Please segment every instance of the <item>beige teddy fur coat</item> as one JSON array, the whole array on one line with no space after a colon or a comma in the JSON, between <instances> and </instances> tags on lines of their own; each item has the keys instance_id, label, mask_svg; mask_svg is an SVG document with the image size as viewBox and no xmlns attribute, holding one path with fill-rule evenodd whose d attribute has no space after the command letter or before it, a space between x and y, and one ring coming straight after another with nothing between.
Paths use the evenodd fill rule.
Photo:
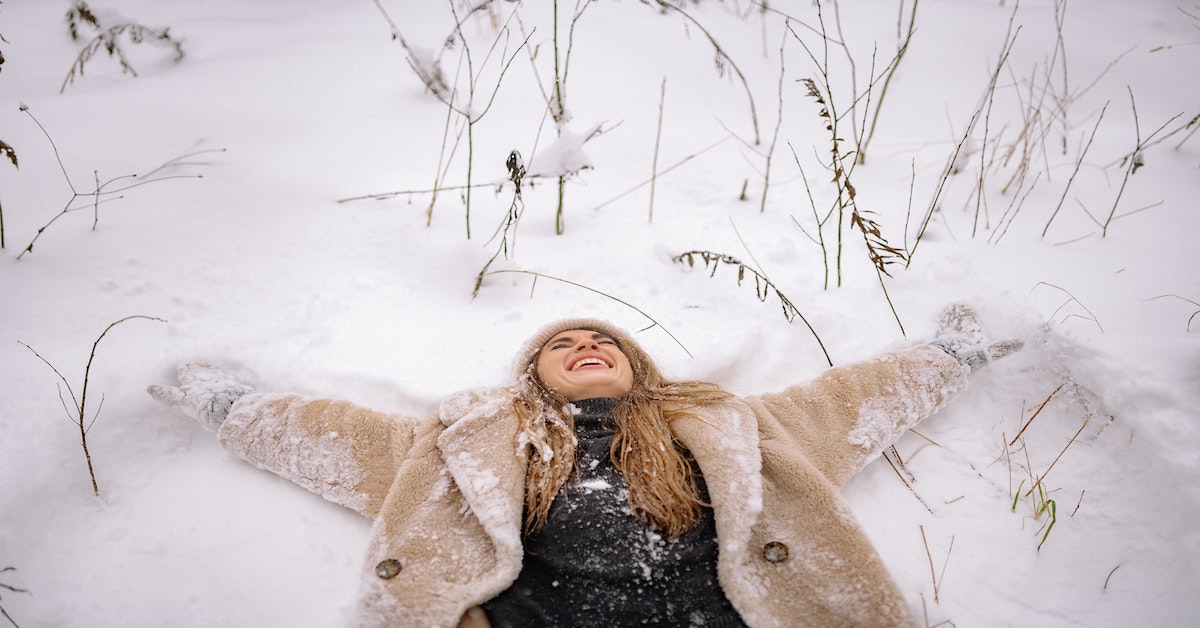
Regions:
<instances>
[{"instance_id":1,"label":"beige teddy fur coat","mask_svg":"<svg viewBox=\"0 0 1200 628\"><path fill-rule=\"evenodd\" d=\"M701 410L698 417L674 420L673 433L698 461L709 490L719 537L719 579L728 598L750 626L889 626L913 624L910 611L837 490L900 434L936 410L946 398L966 385L965 369L939 349L921 345L851 366L832 368L810 383ZM237 456L374 519L360 593L359 622L365 626L455 626L464 612L504 591L518 577L523 557L521 532L527 451L511 405L512 389L496 388L459 393L445 400L433 416L416 419L372 411L348 403L289 395L249 394L237 402L218 433L221 444Z\"/></svg>"}]
</instances>

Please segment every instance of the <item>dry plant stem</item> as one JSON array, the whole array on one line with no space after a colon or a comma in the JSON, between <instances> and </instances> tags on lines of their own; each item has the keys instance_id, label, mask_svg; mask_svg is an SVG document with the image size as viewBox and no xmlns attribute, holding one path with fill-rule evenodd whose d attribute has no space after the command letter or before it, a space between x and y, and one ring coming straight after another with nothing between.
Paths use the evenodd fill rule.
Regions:
<instances>
[{"instance_id":1,"label":"dry plant stem","mask_svg":"<svg viewBox=\"0 0 1200 628\"><path fill-rule=\"evenodd\" d=\"M113 26L101 31L81 49L60 87L60 94L64 93L67 86L73 83L76 76L84 75L84 66L97 52L104 50L117 58L123 72L137 77L137 73L127 59L119 44L119 38L123 35L127 35L132 43L140 43L144 41L154 41L163 42L175 49L175 63L183 58L182 42L173 38L169 33L169 28L157 31L138 24L129 23Z\"/></svg>"},{"instance_id":2,"label":"dry plant stem","mask_svg":"<svg viewBox=\"0 0 1200 628\"><path fill-rule=\"evenodd\" d=\"M472 294L472 300L478 295L484 277L493 262L502 254L508 259L510 250L514 250L516 245L517 227L525 207L522 195L522 186L526 173L520 153L514 150L510 154L506 163L509 173L509 179L514 185L514 192L512 201L504 219L488 243L500 235L500 243L496 251L485 264L477 275Z\"/></svg>"},{"instance_id":3,"label":"dry plant stem","mask_svg":"<svg viewBox=\"0 0 1200 628\"><path fill-rule=\"evenodd\" d=\"M829 287L830 271L828 251L824 236L824 224L832 214L832 209L823 220L819 215L808 179L793 147L789 141L789 146L804 183L806 192L817 228L815 237L808 233L800 223L793 217L793 221L810 240L817 244L821 248L824 274L824 283L823 287L826 291Z\"/></svg>"},{"instance_id":4,"label":"dry plant stem","mask_svg":"<svg viewBox=\"0 0 1200 628\"><path fill-rule=\"evenodd\" d=\"M771 142L765 157L763 190L760 200L760 213L765 213L765 210L769 188L772 158L775 150L783 120L784 112L783 89L786 67L785 58L786 30L779 47L780 72L777 87L777 121L772 136Z\"/></svg>"},{"instance_id":5,"label":"dry plant stem","mask_svg":"<svg viewBox=\"0 0 1200 628\"><path fill-rule=\"evenodd\" d=\"M759 271L746 265L735 257L724 254L701 250L695 250L682 253L672 258L675 263L686 263L690 269L694 267L695 257L701 257L703 267L707 268L711 265L709 276L713 277L721 264L731 265L737 267L737 282L740 286L748 271L755 280L756 295L760 302L765 302L772 292L780 299L785 319L790 322L796 318L800 318L818 343L829 365L834 365L821 339L807 319L787 296Z\"/></svg>"},{"instance_id":6,"label":"dry plant stem","mask_svg":"<svg viewBox=\"0 0 1200 628\"><path fill-rule=\"evenodd\" d=\"M934 593L934 599L935 603L939 603L939 593L941 584L944 579L945 570L948 565L949 558L953 548L954 541L954 537L951 538L946 557L941 570L940 574L935 573L934 564L928 542L923 525L919 527L929 563Z\"/></svg>"},{"instance_id":7,"label":"dry plant stem","mask_svg":"<svg viewBox=\"0 0 1200 628\"><path fill-rule=\"evenodd\" d=\"M1102 121L1107 109L1108 103L1104 105L1085 145L1082 149L1076 162L1073 170L1065 186L1059 201L1047 222L1042 232L1041 236L1045 238L1053 221L1058 214L1076 176L1081 168L1084 159L1093 142L1096 132Z\"/></svg>"},{"instance_id":8,"label":"dry plant stem","mask_svg":"<svg viewBox=\"0 0 1200 628\"><path fill-rule=\"evenodd\" d=\"M16 593L29 593L28 590L18 588L9 584L0 582L0 588ZM14 628L19 628L19 626L9 613L0 604L0 614L11 623ZM15 571L15 567L8 566L4 568L0 569L0 573Z\"/></svg>"},{"instance_id":9,"label":"dry plant stem","mask_svg":"<svg viewBox=\"0 0 1200 628\"><path fill-rule=\"evenodd\" d=\"M641 309L617 297L583 284L537 272L515 269L503 269L487 272L484 276L489 276L504 273L513 273L529 275L535 277L530 292L531 297L538 278L544 278L574 286L600 295L617 302L639 313L653 324L646 328L657 327L661 329L690 357L694 357L688 350L667 328Z\"/></svg>"},{"instance_id":10,"label":"dry plant stem","mask_svg":"<svg viewBox=\"0 0 1200 628\"><path fill-rule=\"evenodd\" d=\"M916 491L909 482L903 475L900 470L887 454L886 452L882 452L882 457L886 460L903 484L924 508L931 514L936 514L925 501Z\"/></svg>"},{"instance_id":11,"label":"dry plant stem","mask_svg":"<svg viewBox=\"0 0 1200 628\"><path fill-rule=\"evenodd\" d=\"M728 64L740 81L746 93L749 105L754 135L754 144L758 146L761 142L757 114L752 91L744 75L738 66L719 44L715 38L703 25L687 12L678 6L666 0L653 0L661 9L674 11L678 13L702 32L712 45L718 60L718 70L723 72L724 64Z\"/></svg>"},{"instance_id":12,"label":"dry plant stem","mask_svg":"<svg viewBox=\"0 0 1200 628\"><path fill-rule=\"evenodd\" d=\"M1080 301L1071 293L1064 288L1047 282L1038 282L1031 291L1036 289L1041 286L1051 287L1064 293L1070 298L1062 304L1053 312L1049 318L1051 320L1067 305L1072 302L1076 303L1090 315L1090 318L1082 317L1095 323L1102 333L1103 328L1094 314Z\"/></svg>"},{"instance_id":13,"label":"dry plant stem","mask_svg":"<svg viewBox=\"0 0 1200 628\"><path fill-rule=\"evenodd\" d=\"M1037 184L1044 172L1039 172L1024 193L1019 196L1014 196L998 221L997 226L988 240L992 244L998 243L1005 235L1023 206L1025 201L1035 188ZM1024 186L1024 181L1023 177L1019 184L1017 192L1019 193Z\"/></svg>"},{"instance_id":14,"label":"dry plant stem","mask_svg":"<svg viewBox=\"0 0 1200 628\"><path fill-rule=\"evenodd\" d=\"M695 152L688 155L664 169L654 172L652 176L597 205L591 208L593 211L597 211L652 183L656 178L666 174L682 166L696 157L705 153L717 147L732 138L732 136L727 136Z\"/></svg>"},{"instance_id":15,"label":"dry plant stem","mask_svg":"<svg viewBox=\"0 0 1200 628\"><path fill-rule=\"evenodd\" d=\"M1089 423L1093 415L1088 415L1084 420L1080 427L1058 454L1046 470L1036 480L1035 486L1044 486L1044 480L1062 457L1066 451L1076 440ZM1025 494L1026 498L1033 492L1035 487L1031 487Z\"/></svg>"},{"instance_id":16,"label":"dry plant stem","mask_svg":"<svg viewBox=\"0 0 1200 628\"><path fill-rule=\"evenodd\" d=\"M1163 294L1165 295L1160 295L1146 299L1148 301L1172 297L1186 302L1198 307L1200 307L1200 302L1189 299L1173 294ZM1191 332L1191 322L1198 316L1200 316L1200 310L1192 313L1188 320L1184 331Z\"/></svg>"},{"instance_id":17,"label":"dry plant stem","mask_svg":"<svg viewBox=\"0 0 1200 628\"><path fill-rule=\"evenodd\" d=\"M1014 437L1008 444L1010 447L1016 443L1024 432L1038 415L1046 406L1054 396L1066 385L1061 383L1055 390L1050 393L1047 397L1026 422Z\"/></svg>"},{"instance_id":18,"label":"dry plant stem","mask_svg":"<svg viewBox=\"0 0 1200 628\"><path fill-rule=\"evenodd\" d=\"M650 193L648 216L648 222L652 224L653 220L655 193L661 136L667 81L666 77L664 76L661 83L655 141L652 160L652 169L650 181Z\"/></svg>"},{"instance_id":19,"label":"dry plant stem","mask_svg":"<svg viewBox=\"0 0 1200 628\"><path fill-rule=\"evenodd\" d=\"M375 0L375 5L388 23L393 36L409 54L409 64L417 75L430 89L434 96L465 121L467 136L467 185L461 188L465 193L465 221L467 239L471 238L470 227L471 191L475 187L472 183L473 169L473 128L491 109L507 71L521 49L528 45L529 36L525 38L506 60L502 56L498 75L485 104L481 109L477 109L479 75L475 74L474 61L469 43L461 28L467 18L491 4L492 0L486 0L469 8L465 15L460 16L453 0L447 0L455 22L451 37L462 43L462 53L467 65L467 94L465 103L460 103L458 87L450 88L440 74L431 75L423 70L416 53L408 44L402 33L380 2ZM518 10L514 8L492 42L480 66L485 66L502 41L507 42L510 31L509 24ZM434 189L438 191L442 187L435 183ZM376 199L382 195L367 195ZM427 212L432 213L432 204Z\"/></svg>"},{"instance_id":20,"label":"dry plant stem","mask_svg":"<svg viewBox=\"0 0 1200 628\"><path fill-rule=\"evenodd\" d=\"M554 100L549 106L556 125L556 134L560 137L568 118L565 102L566 96L565 90L570 66L570 60L573 50L575 27L590 3L584 0L577 0L573 16L568 29L567 45L565 57L560 56L558 17L558 0L554 0L553 9L553 42L555 75ZM558 176L557 187L557 201L555 227L557 236L565 231L564 216L565 188L568 174L564 173Z\"/></svg>"},{"instance_id":21,"label":"dry plant stem","mask_svg":"<svg viewBox=\"0 0 1200 628\"><path fill-rule=\"evenodd\" d=\"M1120 568L1121 564L1116 565L1108 574L1105 579L1104 584L1101 590L1106 590L1113 575L1116 571Z\"/></svg>"},{"instance_id":22,"label":"dry plant stem","mask_svg":"<svg viewBox=\"0 0 1200 628\"><path fill-rule=\"evenodd\" d=\"M68 416L79 428L82 448L85 456L94 494L99 497L99 491L92 461L86 439L87 433L98 417L100 409L103 403L103 397L96 411L93 415L91 421L87 421L87 413L86 406L91 367L95 357L98 345L110 330L121 323L134 319L143 319L166 322L164 319L142 315L132 315L113 322L106 327L93 344L84 372L81 396L77 399L69 381L59 372L57 368L28 345L23 342L19 342L32 352L56 374L68 391L74 409L67 408L66 401L62 396L60 387L59 392L60 399Z\"/></svg>"},{"instance_id":23,"label":"dry plant stem","mask_svg":"<svg viewBox=\"0 0 1200 628\"><path fill-rule=\"evenodd\" d=\"M896 54L895 60L887 71L879 91L879 96L874 109L869 127L864 139L859 145L857 159L860 164L865 163L868 146L873 138L878 125L878 120L882 106L892 79L911 42L915 29L915 22L919 0L913 0L913 2L906 35ZM903 3L901 3L899 11L903 12ZM896 27L901 28L899 19Z\"/></svg>"},{"instance_id":24,"label":"dry plant stem","mask_svg":"<svg viewBox=\"0 0 1200 628\"><path fill-rule=\"evenodd\" d=\"M958 156L966 142L973 132L974 128L986 105L994 96L1000 73L1005 66L1021 27L1013 28L1018 4L1010 15L1008 26L1000 54L995 67L990 76L979 105L973 114L954 150L947 162L912 245L906 246L907 254L906 268L909 266L934 214L938 209L938 202L958 159Z\"/></svg>"},{"instance_id":25,"label":"dry plant stem","mask_svg":"<svg viewBox=\"0 0 1200 628\"><path fill-rule=\"evenodd\" d=\"M91 197L93 212L93 231L98 223L98 207L100 203L121 198L111 196L150 183L173 179L188 178L203 178L203 175L162 175L162 173L172 168L195 164L186 160L199 155L214 152L223 152L225 149L211 149L195 151L170 159L142 175L135 174L119 176L101 183L98 176L98 171L93 171L96 183L94 191L82 193L73 185L56 145L48 131L26 107L22 106L21 111L25 112L35 123L47 138L66 182L72 193L62 210L41 227L27 246L17 257L18 261L27 253L31 253L34 245L48 227L68 213L82 208L73 205L78 199ZM126 180L133 180L127 184L108 190L111 185Z\"/></svg>"},{"instance_id":26,"label":"dry plant stem","mask_svg":"<svg viewBox=\"0 0 1200 628\"><path fill-rule=\"evenodd\" d=\"M1141 156L1150 141L1169 124L1182 115L1181 113L1174 116L1148 136L1144 141L1141 136L1140 124L1136 107L1136 102L1131 88L1127 86L1127 90L1129 94L1134 123L1136 142L1135 148L1126 158L1127 165L1123 179L1109 214L1102 225L1101 232L1102 237L1106 237L1108 228L1114 218L1118 206L1129 179L1142 164Z\"/></svg>"}]
</instances>

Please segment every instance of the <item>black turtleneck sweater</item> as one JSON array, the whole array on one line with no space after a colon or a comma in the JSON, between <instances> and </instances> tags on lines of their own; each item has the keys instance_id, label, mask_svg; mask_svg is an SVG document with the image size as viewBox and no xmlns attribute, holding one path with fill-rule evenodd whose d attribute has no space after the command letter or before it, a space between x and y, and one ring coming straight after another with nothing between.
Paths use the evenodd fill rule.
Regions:
<instances>
[{"instance_id":1,"label":"black turtleneck sweater","mask_svg":"<svg viewBox=\"0 0 1200 628\"><path fill-rule=\"evenodd\" d=\"M721 628L744 625L718 583L716 530L711 508L704 508L700 524L677 539L668 539L635 516L628 502L628 483L612 462L609 452L614 434L612 415L615 399L591 399L575 402L579 457L576 472L553 502L545 528L525 539L524 563L518 579L507 590L483 605L493 627L573 626L692 625ZM707 488L696 467L701 500L708 502Z\"/></svg>"}]
</instances>

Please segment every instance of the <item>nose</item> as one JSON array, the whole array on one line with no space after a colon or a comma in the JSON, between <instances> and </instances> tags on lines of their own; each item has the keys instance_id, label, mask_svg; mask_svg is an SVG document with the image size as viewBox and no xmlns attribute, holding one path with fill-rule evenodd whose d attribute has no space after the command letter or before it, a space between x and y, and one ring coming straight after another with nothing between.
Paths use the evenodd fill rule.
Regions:
<instances>
[{"instance_id":1,"label":"nose","mask_svg":"<svg viewBox=\"0 0 1200 628\"><path fill-rule=\"evenodd\" d=\"M577 343L575 347L576 352L589 349L598 350L598 342L594 339L584 339Z\"/></svg>"}]
</instances>

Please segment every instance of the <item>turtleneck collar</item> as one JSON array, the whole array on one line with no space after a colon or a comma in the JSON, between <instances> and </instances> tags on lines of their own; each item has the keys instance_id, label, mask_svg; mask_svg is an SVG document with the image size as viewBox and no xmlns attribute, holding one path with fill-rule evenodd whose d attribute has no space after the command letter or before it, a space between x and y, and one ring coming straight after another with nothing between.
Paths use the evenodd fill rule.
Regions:
<instances>
[{"instance_id":1,"label":"turtleneck collar","mask_svg":"<svg viewBox=\"0 0 1200 628\"><path fill-rule=\"evenodd\" d=\"M588 438L610 434L616 430L613 421L613 410L620 400L613 398L590 398L577 401L571 403L574 413L574 419L577 435Z\"/></svg>"}]
</instances>

